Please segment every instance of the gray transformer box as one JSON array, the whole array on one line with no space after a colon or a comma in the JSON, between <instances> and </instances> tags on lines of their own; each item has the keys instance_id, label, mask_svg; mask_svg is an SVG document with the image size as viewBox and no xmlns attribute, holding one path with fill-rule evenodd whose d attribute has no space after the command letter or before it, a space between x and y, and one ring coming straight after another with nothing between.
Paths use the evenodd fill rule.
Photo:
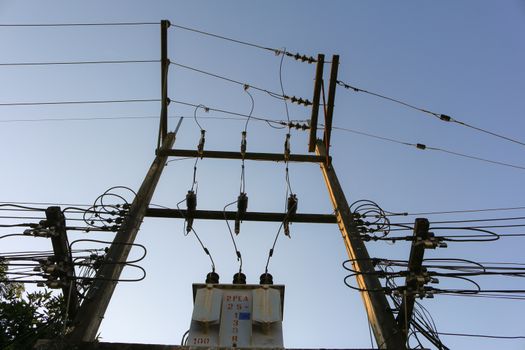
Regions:
<instances>
[{"instance_id":1,"label":"gray transformer box","mask_svg":"<svg viewBox=\"0 0 525 350\"><path fill-rule=\"evenodd\" d=\"M284 298L284 285L252 285L230 284L193 284L194 308L187 342L187 346L213 348L223 347L232 348L284 348L283 341L282 327Z\"/></svg>"}]
</instances>

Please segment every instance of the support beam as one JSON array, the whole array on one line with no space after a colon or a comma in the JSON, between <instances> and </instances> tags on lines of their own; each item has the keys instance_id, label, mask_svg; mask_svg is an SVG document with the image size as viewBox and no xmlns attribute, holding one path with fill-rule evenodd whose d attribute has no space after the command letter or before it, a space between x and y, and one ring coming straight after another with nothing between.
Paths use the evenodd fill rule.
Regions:
<instances>
[{"instance_id":1,"label":"support beam","mask_svg":"<svg viewBox=\"0 0 525 350\"><path fill-rule=\"evenodd\" d=\"M100 325L122 271L125 265L121 263L126 261L147 209L168 157L158 155L153 162L130 208L128 219L124 221L116 235L106 257L107 264L103 264L99 270L73 323L73 331L68 335L68 340L73 342L94 341ZM175 133L168 133L163 144L163 149L168 149L173 146L175 139Z\"/></svg>"},{"instance_id":2,"label":"support beam","mask_svg":"<svg viewBox=\"0 0 525 350\"><path fill-rule=\"evenodd\" d=\"M337 177L334 169L331 164L322 163L321 168L338 221L338 225L343 237L349 258L353 261L353 267L358 273L356 277L359 288L363 290L361 293L369 320L373 330L377 344L380 349L406 349L401 332L395 320L382 287L364 243L360 236L345 196ZM316 153L324 158L326 155L326 149L323 142L319 140L316 147Z\"/></svg>"},{"instance_id":3,"label":"support beam","mask_svg":"<svg viewBox=\"0 0 525 350\"><path fill-rule=\"evenodd\" d=\"M330 160L329 157L330 143L332 127L333 114L337 81L339 61L339 55L333 55L331 65L331 69L329 86L327 106L325 118L324 142L326 150L326 160L329 165Z\"/></svg>"},{"instance_id":4,"label":"support beam","mask_svg":"<svg viewBox=\"0 0 525 350\"><path fill-rule=\"evenodd\" d=\"M336 223L337 219L334 215L318 214L294 214L293 219L289 219L290 222L307 223ZM233 211L218 211L196 210L193 216L194 219L215 220L224 220L226 216L226 220L235 220L237 212ZM287 214L280 213L248 212L243 215L243 221L276 222L283 222ZM145 215L146 217L169 218L177 218L184 219L187 215L187 210L155 208L148 208Z\"/></svg>"},{"instance_id":5,"label":"support beam","mask_svg":"<svg viewBox=\"0 0 525 350\"><path fill-rule=\"evenodd\" d=\"M244 158L240 152L218 151L214 151L204 150L202 154L202 158L234 159L239 160L243 159L250 160L284 162L285 160L284 154L266 153L262 153L246 152ZM163 156L192 157L201 157L197 150L177 149L163 149L157 151L157 154ZM289 160L292 162L309 162L318 163L326 161L326 157L322 157L314 155L302 154L291 154Z\"/></svg>"},{"instance_id":6,"label":"support beam","mask_svg":"<svg viewBox=\"0 0 525 350\"><path fill-rule=\"evenodd\" d=\"M65 278L60 277L60 280L65 283L62 287L63 296L67 303L67 310L68 318L73 318L78 310L79 301L76 289L76 283L75 272L66 231L66 224L65 217L60 207L56 206L52 206L45 209L46 221L50 228L54 228L56 235L52 236L51 238L56 265L62 264L65 270Z\"/></svg>"},{"instance_id":7,"label":"support beam","mask_svg":"<svg viewBox=\"0 0 525 350\"><path fill-rule=\"evenodd\" d=\"M429 237L429 221L424 218L417 218L415 221L413 233L413 238L408 265L408 275L406 276L405 289L403 300L399 308L399 313L397 317L397 321L404 334L405 338L408 337L408 331L412 316L416 296L419 290L424 284L419 281L417 277L422 275L422 265L425 248L425 242Z\"/></svg>"},{"instance_id":8,"label":"support beam","mask_svg":"<svg viewBox=\"0 0 525 350\"><path fill-rule=\"evenodd\" d=\"M170 22L167 20L162 20L160 25L161 27L161 62L160 60L161 68L161 110L158 141L157 146L157 150L162 145L167 134L168 126L168 106L169 102L168 93L168 70L169 66L167 36L168 36L167 32L170 25Z\"/></svg>"},{"instance_id":9,"label":"support beam","mask_svg":"<svg viewBox=\"0 0 525 350\"><path fill-rule=\"evenodd\" d=\"M314 84L314 90L312 102L312 110L310 122L310 129L308 149L309 152L314 152L317 139L317 127L318 121L319 107L321 92L323 78L324 58L324 54L319 54L317 60L316 72Z\"/></svg>"}]
</instances>

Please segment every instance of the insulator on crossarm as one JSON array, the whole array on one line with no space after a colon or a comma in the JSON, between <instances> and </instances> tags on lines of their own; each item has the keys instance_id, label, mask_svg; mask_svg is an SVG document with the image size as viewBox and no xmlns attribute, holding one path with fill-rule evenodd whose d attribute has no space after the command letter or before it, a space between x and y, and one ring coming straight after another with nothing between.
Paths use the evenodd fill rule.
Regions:
<instances>
[{"instance_id":1,"label":"insulator on crossarm","mask_svg":"<svg viewBox=\"0 0 525 350\"><path fill-rule=\"evenodd\" d=\"M201 129L201 135L198 146L198 153L202 160L204 148L205 142L205 135L206 131L203 129Z\"/></svg>"},{"instance_id":2,"label":"insulator on crossarm","mask_svg":"<svg viewBox=\"0 0 525 350\"><path fill-rule=\"evenodd\" d=\"M298 53L294 54L287 52L285 52L286 55L295 59L296 60L304 62L308 62L310 64L316 62L318 61L314 58L315 57L305 55L301 55Z\"/></svg>"}]
</instances>

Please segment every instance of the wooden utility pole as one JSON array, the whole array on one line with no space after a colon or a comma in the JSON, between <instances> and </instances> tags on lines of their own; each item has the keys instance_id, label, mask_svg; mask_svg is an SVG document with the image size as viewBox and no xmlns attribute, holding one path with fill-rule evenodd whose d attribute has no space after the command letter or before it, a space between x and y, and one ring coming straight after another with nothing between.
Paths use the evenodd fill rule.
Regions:
<instances>
[{"instance_id":1,"label":"wooden utility pole","mask_svg":"<svg viewBox=\"0 0 525 350\"><path fill-rule=\"evenodd\" d=\"M62 290L64 298L67 302L67 312L68 318L73 318L78 310L79 300L75 286L76 281L74 265L72 260L70 248L67 236L65 217L60 207L56 206L52 206L47 208L45 212L48 226L54 229L55 235L50 236L52 243L55 261L56 265L62 265L64 274L60 278L62 285Z\"/></svg>"},{"instance_id":2,"label":"wooden utility pole","mask_svg":"<svg viewBox=\"0 0 525 350\"><path fill-rule=\"evenodd\" d=\"M167 134L168 126L168 107L169 103L168 92L168 71L170 62L168 58L168 36L167 32L170 25L170 22L167 20L162 20L161 23L161 92L161 110L159 130L157 149L162 145Z\"/></svg>"},{"instance_id":3,"label":"wooden utility pole","mask_svg":"<svg viewBox=\"0 0 525 350\"><path fill-rule=\"evenodd\" d=\"M348 255L353 264L358 285L361 290L361 294L379 349L393 349L397 350L406 349L402 334L392 313L389 304L364 243L360 235L341 186L332 165L321 163L321 168L337 218L339 228L343 237ZM324 141L318 140L316 147L316 153L321 156L327 156Z\"/></svg>"},{"instance_id":4,"label":"wooden utility pole","mask_svg":"<svg viewBox=\"0 0 525 350\"><path fill-rule=\"evenodd\" d=\"M69 342L87 342L94 341L100 325L124 266L146 212L155 189L166 163L167 156L157 155L150 168L130 208L128 215L116 235L101 268L99 269L94 281L73 322L73 330L68 336ZM167 133L161 149L169 149L174 145L176 133Z\"/></svg>"},{"instance_id":5,"label":"wooden utility pole","mask_svg":"<svg viewBox=\"0 0 525 350\"><path fill-rule=\"evenodd\" d=\"M423 272L422 265L425 249L425 242L429 237L429 221L424 218L417 218L415 221L413 233L413 238L408 265L408 273L406 277L404 297L399 308L399 313L397 319L398 323L404 334L405 340L408 336L408 331L411 320L414 307L415 299L425 282L420 280L421 276Z\"/></svg>"}]
</instances>

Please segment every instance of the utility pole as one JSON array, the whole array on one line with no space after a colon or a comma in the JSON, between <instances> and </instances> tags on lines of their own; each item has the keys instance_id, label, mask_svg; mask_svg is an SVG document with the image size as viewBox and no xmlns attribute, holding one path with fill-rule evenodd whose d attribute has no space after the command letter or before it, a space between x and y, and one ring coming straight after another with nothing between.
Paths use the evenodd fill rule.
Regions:
<instances>
[{"instance_id":1,"label":"utility pole","mask_svg":"<svg viewBox=\"0 0 525 350\"><path fill-rule=\"evenodd\" d=\"M385 294L364 243L357 228L354 216L350 209L332 164L329 151L339 59L339 55L333 55L327 101L325 101L323 75L324 55L318 55L314 91L308 150L317 154L283 154L234 152L172 149L176 133L167 133L167 110L169 102L167 91L167 74L169 63L167 55L167 35L168 21L161 21L161 82L162 104L156 157L132 204L127 218L118 231L102 266L99 270L89 291L73 323L73 330L66 339L71 343L90 342L94 340L99 327L136 236L141 223L145 216L185 218L187 213L181 210L148 208L150 201L167 159L169 156L251 160L264 161L285 161L308 162L320 164L321 168L336 215L327 215L294 213L293 217L280 213L243 213L243 220L266 221L286 221L332 223L337 222L343 237L348 255L352 262L367 314L380 349L406 350L404 335L395 319ZM192 219L235 219L236 212L214 211L199 211L193 210ZM321 97L325 120L323 140L317 139L317 124Z\"/></svg>"},{"instance_id":2,"label":"utility pole","mask_svg":"<svg viewBox=\"0 0 525 350\"><path fill-rule=\"evenodd\" d=\"M63 275L60 277L62 290L64 299L67 300L67 313L68 317L75 317L79 305L79 301L76 288L76 283L75 272L66 230L66 224L65 217L59 206L50 206L45 211L47 224L54 233L51 237L54 255L55 263L63 269Z\"/></svg>"},{"instance_id":3,"label":"utility pole","mask_svg":"<svg viewBox=\"0 0 525 350\"><path fill-rule=\"evenodd\" d=\"M92 285L73 322L73 330L68 336L68 340L72 342L87 342L94 341L100 325L128 256L158 182L166 163L167 156L157 155L150 168L131 206L127 216L116 235L104 261L96 276ZM161 149L170 149L174 144L176 133L167 133Z\"/></svg>"},{"instance_id":4,"label":"utility pole","mask_svg":"<svg viewBox=\"0 0 525 350\"><path fill-rule=\"evenodd\" d=\"M360 236L358 230L341 186L336 175L335 170L331 164L321 163L321 168L336 215L339 228L345 243L346 250L356 272L356 276L368 317L370 323L372 327L378 347L382 349L406 349L402 335L392 313L382 286L376 273L373 265L364 243ZM318 140L316 147L317 154L321 156L326 156L326 151L324 141Z\"/></svg>"},{"instance_id":5,"label":"utility pole","mask_svg":"<svg viewBox=\"0 0 525 350\"><path fill-rule=\"evenodd\" d=\"M408 330L412 315L416 296L421 291L421 287L425 284L425 280L421 280L423 271L422 270L422 265L425 248L425 242L429 237L429 221L423 218L419 218L415 220L413 232L413 238L408 265L408 272L406 277L405 288L403 295L403 299L399 309L397 320L406 340L408 336Z\"/></svg>"}]
</instances>

